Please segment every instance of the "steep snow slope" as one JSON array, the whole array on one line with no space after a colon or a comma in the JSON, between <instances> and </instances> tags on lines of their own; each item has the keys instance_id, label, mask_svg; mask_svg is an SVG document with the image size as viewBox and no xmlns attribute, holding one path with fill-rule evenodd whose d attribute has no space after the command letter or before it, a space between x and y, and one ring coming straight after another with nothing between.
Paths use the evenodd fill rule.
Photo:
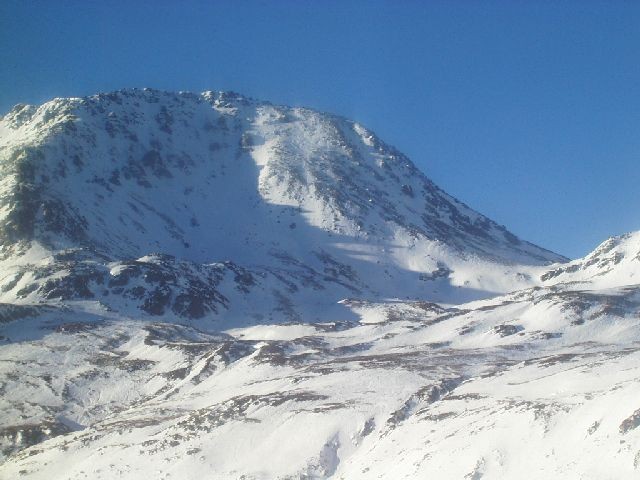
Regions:
<instances>
[{"instance_id":1,"label":"steep snow slope","mask_svg":"<svg viewBox=\"0 0 640 480\"><path fill-rule=\"evenodd\" d=\"M531 267L565 259L528 243L444 193L415 168L407 158L355 122L305 109L275 106L229 93L177 94L147 90L128 90L79 99L57 99L38 107L18 105L0 121L0 237L2 258L1 301L28 303L55 300L93 300L129 314L172 315L185 321L202 317L238 321L298 320L305 313L323 311L345 296L416 298L456 301L485 297L533 284Z\"/></svg>"}]
</instances>

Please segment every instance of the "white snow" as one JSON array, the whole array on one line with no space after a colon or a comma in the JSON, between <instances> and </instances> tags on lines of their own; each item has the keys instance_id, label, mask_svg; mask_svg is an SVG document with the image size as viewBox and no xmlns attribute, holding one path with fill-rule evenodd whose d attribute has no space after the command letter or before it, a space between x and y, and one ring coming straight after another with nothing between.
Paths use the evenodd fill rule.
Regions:
<instances>
[{"instance_id":1,"label":"white snow","mask_svg":"<svg viewBox=\"0 0 640 480\"><path fill-rule=\"evenodd\" d=\"M145 88L78 99L56 99L42 106L17 108L0 120L0 460L0 478L46 479L185 478L256 479L605 479L636 478L640 473L640 232L610 239L585 258L562 264L562 258L519 239L438 189L403 156L358 123L306 109L275 106L224 92L170 94Z\"/></svg>"}]
</instances>

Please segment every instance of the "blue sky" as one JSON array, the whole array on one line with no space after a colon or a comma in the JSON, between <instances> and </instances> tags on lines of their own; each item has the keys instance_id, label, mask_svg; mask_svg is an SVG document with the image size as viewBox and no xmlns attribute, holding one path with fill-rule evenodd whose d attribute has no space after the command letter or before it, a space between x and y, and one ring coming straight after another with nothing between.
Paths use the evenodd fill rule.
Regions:
<instances>
[{"instance_id":1,"label":"blue sky","mask_svg":"<svg viewBox=\"0 0 640 480\"><path fill-rule=\"evenodd\" d=\"M529 240L571 257L582 256L609 236L640 228L640 2L464 1L323 1L207 1L2 1L0 7L0 110L4 113L15 103L39 103L57 96L78 96L133 86L177 90L232 90L277 103L303 105L347 116L366 125L409 156L432 179L451 194Z\"/></svg>"}]
</instances>

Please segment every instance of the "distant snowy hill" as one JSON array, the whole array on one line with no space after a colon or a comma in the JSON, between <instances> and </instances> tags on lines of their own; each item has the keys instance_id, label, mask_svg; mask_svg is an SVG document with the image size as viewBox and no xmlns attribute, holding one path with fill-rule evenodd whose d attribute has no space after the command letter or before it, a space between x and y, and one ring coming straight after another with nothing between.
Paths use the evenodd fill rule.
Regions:
<instances>
[{"instance_id":1,"label":"distant snowy hill","mask_svg":"<svg viewBox=\"0 0 640 480\"><path fill-rule=\"evenodd\" d=\"M79 99L56 99L39 107L17 105L0 124L0 478L41 480L210 478L254 480L331 479L628 479L640 476L640 232L609 239L586 257L571 261L528 243L441 191L404 156L355 122L305 109L276 106L229 93L178 94L146 90L126 90Z\"/></svg>"},{"instance_id":2,"label":"distant snowy hill","mask_svg":"<svg viewBox=\"0 0 640 480\"><path fill-rule=\"evenodd\" d=\"M543 274L541 278L546 284L565 283L581 283L599 288L617 287L636 284L640 283L640 271L638 267L640 260L640 232L634 232L624 235L610 238L597 247L594 251L585 257L559 266Z\"/></svg>"}]
</instances>

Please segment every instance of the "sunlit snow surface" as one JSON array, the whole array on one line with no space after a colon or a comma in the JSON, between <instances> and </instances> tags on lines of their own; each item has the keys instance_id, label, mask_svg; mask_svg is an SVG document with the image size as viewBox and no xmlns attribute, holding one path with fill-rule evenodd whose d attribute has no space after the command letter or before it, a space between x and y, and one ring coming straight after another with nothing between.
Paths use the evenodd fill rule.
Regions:
<instances>
[{"instance_id":1,"label":"sunlit snow surface","mask_svg":"<svg viewBox=\"0 0 640 480\"><path fill-rule=\"evenodd\" d=\"M640 465L640 300L637 288L621 287L602 292L547 289L528 290L477 304L443 308L427 303L351 304L361 320L351 323L299 324L242 328L215 335L180 326L123 319L96 320L85 313L53 312L5 326L3 334L20 340L2 346L2 395L3 447L8 451L20 442L36 445L13 454L0 468L2 478L177 478L429 478L632 478Z\"/></svg>"},{"instance_id":2,"label":"sunlit snow surface","mask_svg":"<svg viewBox=\"0 0 640 480\"><path fill-rule=\"evenodd\" d=\"M0 122L0 301L0 479L57 479L325 479L625 479L640 476L640 292L635 275L640 272L640 233L609 239L583 260L550 264L563 258L520 240L438 189L401 155L358 124L308 110L278 107L228 94L169 94L151 91L127 91L82 99L59 99L39 107L17 107Z\"/></svg>"}]
</instances>

